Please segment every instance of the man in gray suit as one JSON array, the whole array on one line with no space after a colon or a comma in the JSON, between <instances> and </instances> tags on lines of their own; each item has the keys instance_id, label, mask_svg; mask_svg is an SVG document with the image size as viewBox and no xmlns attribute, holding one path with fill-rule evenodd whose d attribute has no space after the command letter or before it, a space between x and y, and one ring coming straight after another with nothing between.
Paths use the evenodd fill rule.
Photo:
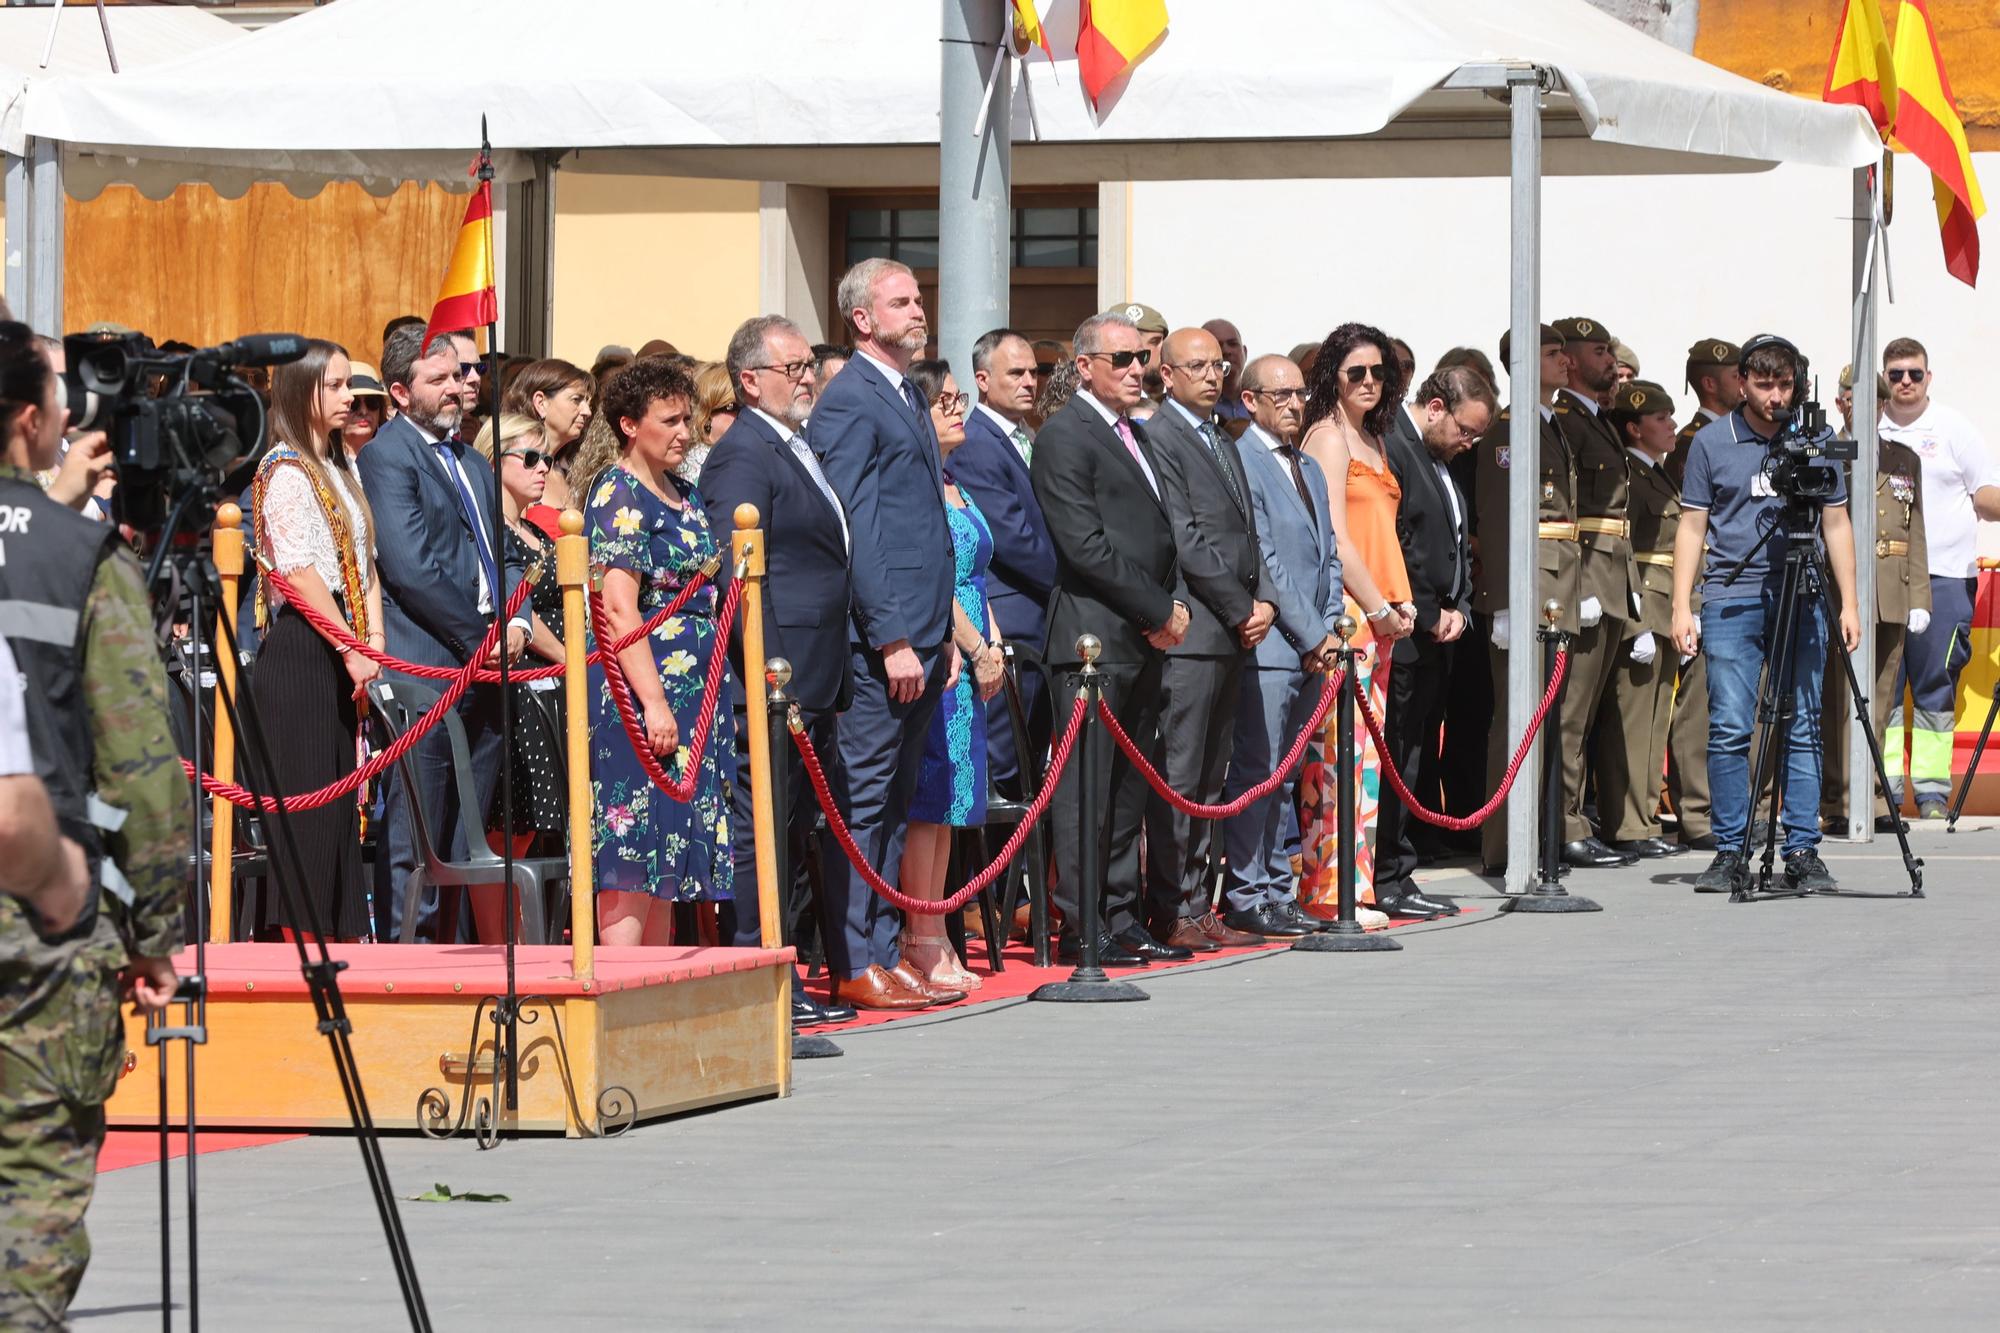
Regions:
<instances>
[{"instance_id":1,"label":"man in gray suit","mask_svg":"<svg viewBox=\"0 0 2000 1333\"><path fill-rule=\"evenodd\" d=\"M1187 635L1165 657L1160 734L1154 761L1173 789L1205 805L1217 801L1232 750L1239 676L1246 653L1267 638L1275 617L1237 444L1214 422L1213 411L1228 367L1216 339L1201 328L1185 328L1165 340L1163 370L1166 400L1146 426L1174 535L1190 619ZM1260 938L1229 929L1211 912L1213 821L1193 819L1156 795L1149 801L1146 818L1148 930L1157 938L1201 952L1258 943Z\"/></svg>"},{"instance_id":2,"label":"man in gray suit","mask_svg":"<svg viewBox=\"0 0 2000 1333\"><path fill-rule=\"evenodd\" d=\"M1253 421L1240 440L1240 456L1270 593L1276 607L1275 632L1261 639L1240 679L1234 750L1223 794L1229 800L1267 778L1311 716L1319 691L1307 687L1325 668L1338 644L1331 630L1342 609L1341 568L1330 524L1325 475L1296 445L1305 406L1304 379L1295 362L1267 354L1243 370L1242 399ZM1283 810L1295 798L1296 770L1277 790L1224 823L1227 905L1224 921L1233 929L1269 936L1299 936L1318 928L1298 907L1289 861L1282 848Z\"/></svg>"}]
</instances>

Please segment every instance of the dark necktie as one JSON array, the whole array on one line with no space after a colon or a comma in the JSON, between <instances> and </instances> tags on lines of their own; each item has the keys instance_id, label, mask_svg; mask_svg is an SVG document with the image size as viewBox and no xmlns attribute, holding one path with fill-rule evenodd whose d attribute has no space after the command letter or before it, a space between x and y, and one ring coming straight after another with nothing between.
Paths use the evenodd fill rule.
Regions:
<instances>
[{"instance_id":1,"label":"dark necktie","mask_svg":"<svg viewBox=\"0 0 2000 1333\"><path fill-rule=\"evenodd\" d=\"M490 538L481 521L477 505L469 489L468 481L457 462L457 450L453 441L440 441L434 447L445 467L452 489L458 500L464 517L474 537L479 557L486 575L488 592L496 609L504 600L504 591L499 580L496 563L490 544Z\"/></svg>"},{"instance_id":2,"label":"dark necktie","mask_svg":"<svg viewBox=\"0 0 2000 1333\"><path fill-rule=\"evenodd\" d=\"M1242 491L1228 452L1221 439L1219 429L1211 422L1202 422L1197 429L1223 476L1226 488L1239 511L1246 512Z\"/></svg>"},{"instance_id":3,"label":"dark necktie","mask_svg":"<svg viewBox=\"0 0 2000 1333\"><path fill-rule=\"evenodd\" d=\"M929 408L918 389L909 379L904 378L901 385L903 397L914 413L920 428L928 423L929 415Z\"/></svg>"},{"instance_id":4,"label":"dark necktie","mask_svg":"<svg viewBox=\"0 0 2000 1333\"><path fill-rule=\"evenodd\" d=\"M1303 475L1298 448L1294 445L1282 445L1279 452L1285 459L1295 486L1309 513L1316 513L1308 486Z\"/></svg>"}]
</instances>

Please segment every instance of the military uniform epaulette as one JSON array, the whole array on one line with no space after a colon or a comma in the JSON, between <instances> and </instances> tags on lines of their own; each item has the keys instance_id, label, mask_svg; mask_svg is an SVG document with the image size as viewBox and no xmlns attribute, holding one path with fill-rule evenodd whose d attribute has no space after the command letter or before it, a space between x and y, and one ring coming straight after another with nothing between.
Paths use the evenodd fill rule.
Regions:
<instances>
[{"instance_id":1,"label":"military uniform epaulette","mask_svg":"<svg viewBox=\"0 0 2000 1333\"><path fill-rule=\"evenodd\" d=\"M1566 415L1571 412L1571 408L1567 400L1559 394L1552 406L1552 412L1561 415Z\"/></svg>"}]
</instances>

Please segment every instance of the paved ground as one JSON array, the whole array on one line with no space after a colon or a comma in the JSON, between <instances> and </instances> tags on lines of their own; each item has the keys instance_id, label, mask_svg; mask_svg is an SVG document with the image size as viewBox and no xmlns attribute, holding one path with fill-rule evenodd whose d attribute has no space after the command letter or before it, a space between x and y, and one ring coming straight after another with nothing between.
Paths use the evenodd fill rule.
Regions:
<instances>
[{"instance_id":1,"label":"paved ground","mask_svg":"<svg viewBox=\"0 0 2000 1333\"><path fill-rule=\"evenodd\" d=\"M430 1309L439 1329L1295 1328L1541 1330L1992 1329L2000 1306L2000 997L1993 957L2000 893L1989 879L2000 830L1920 834L1930 865L1929 901L1811 900L1735 906L1687 891L1696 858L1571 879L1607 908L1590 917L1497 917L1403 932L1400 955L1271 957L1153 979L1148 1005L991 1007L952 1021L850 1034L845 1059L799 1066L795 1097L642 1128L619 1142L528 1141L492 1151L398 1139L387 1150L398 1189L504 1190L511 1204L404 1204ZM204 1314L209 1329L386 1329L399 1325L397 1295L351 1142L315 1139L202 1159ZM88 1331L157 1328L156 1172L144 1167L105 1177L91 1219L98 1255L74 1313ZM1893 844L1828 857L1850 888L1900 889Z\"/></svg>"}]
</instances>

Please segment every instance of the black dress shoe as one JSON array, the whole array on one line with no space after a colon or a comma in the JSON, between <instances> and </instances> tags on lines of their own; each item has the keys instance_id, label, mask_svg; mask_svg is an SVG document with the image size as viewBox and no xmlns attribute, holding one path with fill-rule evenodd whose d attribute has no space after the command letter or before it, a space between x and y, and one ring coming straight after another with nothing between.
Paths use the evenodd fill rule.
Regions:
<instances>
[{"instance_id":1,"label":"black dress shoe","mask_svg":"<svg viewBox=\"0 0 2000 1333\"><path fill-rule=\"evenodd\" d=\"M1658 859L1685 854L1689 848L1655 837L1618 841L1608 844L1613 851L1640 859Z\"/></svg>"},{"instance_id":2,"label":"black dress shoe","mask_svg":"<svg viewBox=\"0 0 2000 1333\"><path fill-rule=\"evenodd\" d=\"M1224 924L1235 930L1264 937L1295 938L1314 932L1310 927L1292 922L1277 914L1276 910L1269 904L1261 904L1246 910L1232 910L1223 915Z\"/></svg>"},{"instance_id":3,"label":"black dress shoe","mask_svg":"<svg viewBox=\"0 0 2000 1333\"><path fill-rule=\"evenodd\" d=\"M1423 899L1415 893L1385 897L1378 890L1375 908L1395 920L1428 921L1438 919L1445 914L1434 904L1426 905Z\"/></svg>"},{"instance_id":4,"label":"black dress shoe","mask_svg":"<svg viewBox=\"0 0 2000 1333\"><path fill-rule=\"evenodd\" d=\"M1593 839L1586 839L1566 843L1562 849L1562 859L1565 864L1580 868L1608 868L1631 864L1635 859L1614 851Z\"/></svg>"},{"instance_id":5,"label":"black dress shoe","mask_svg":"<svg viewBox=\"0 0 2000 1333\"><path fill-rule=\"evenodd\" d=\"M1296 899L1288 899L1274 906L1272 910L1280 921L1304 927L1308 933L1321 933L1331 931L1336 925L1335 921L1317 917L1305 912Z\"/></svg>"},{"instance_id":6,"label":"black dress shoe","mask_svg":"<svg viewBox=\"0 0 2000 1333\"><path fill-rule=\"evenodd\" d=\"M1609 852L1622 858L1625 864L1631 864L1636 863L1637 857L1630 854L1615 851L1605 842L1593 834L1584 839L1593 846L1593 848L1601 853Z\"/></svg>"},{"instance_id":7,"label":"black dress shoe","mask_svg":"<svg viewBox=\"0 0 2000 1333\"><path fill-rule=\"evenodd\" d=\"M1877 815L1874 820L1874 831L1883 834L1892 834L1898 831L1898 826L1901 822L1900 816L1884 815Z\"/></svg>"},{"instance_id":8,"label":"black dress shoe","mask_svg":"<svg viewBox=\"0 0 2000 1333\"><path fill-rule=\"evenodd\" d=\"M1424 909L1428 909L1439 915L1448 917L1460 914L1460 909L1455 902L1448 898L1432 897L1418 890L1404 896L1405 903Z\"/></svg>"},{"instance_id":9,"label":"black dress shoe","mask_svg":"<svg viewBox=\"0 0 2000 1333\"><path fill-rule=\"evenodd\" d=\"M794 992L791 1007L791 1021L795 1028L821 1025L829 1022L823 1007L808 996Z\"/></svg>"},{"instance_id":10,"label":"black dress shoe","mask_svg":"<svg viewBox=\"0 0 2000 1333\"><path fill-rule=\"evenodd\" d=\"M1103 967L1142 967L1147 965L1148 960L1132 953L1123 947L1115 938L1107 933L1100 936L1098 945L1099 965ZM1082 958L1079 937L1066 934L1060 938L1057 953L1058 962L1070 965L1081 964Z\"/></svg>"},{"instance_id":11,"label":"black dress shoe","mask_svg":"<svg viewBox=\"0 0 2000 1333\"><path fill-rule=\"evenodd\" d=\"M1127 952L1148 961L1182 961L1193 957L1193 950L1187 947L1165 943L1155 938L1143 928L1134 926L1120 932L1112 937L1116 944Z\"/></svg>"}]
</instances>

